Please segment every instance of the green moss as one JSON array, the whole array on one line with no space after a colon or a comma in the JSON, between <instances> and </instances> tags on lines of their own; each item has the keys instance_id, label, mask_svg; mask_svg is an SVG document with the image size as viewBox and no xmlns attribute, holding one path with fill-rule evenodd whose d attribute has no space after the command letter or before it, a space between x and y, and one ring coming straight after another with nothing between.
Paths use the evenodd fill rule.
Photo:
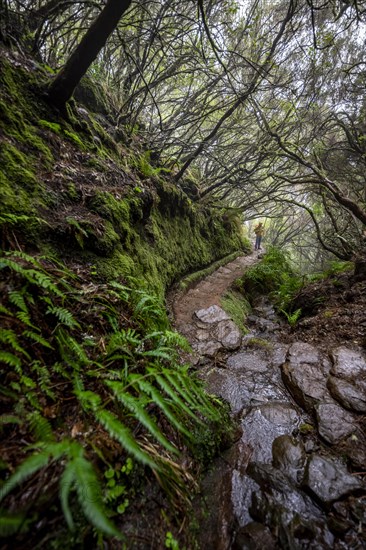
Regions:
<instances>
[{"instance_id":1,"label":"green moss","mask_svg":"<svg viewBox=\"0 0 366 550\"><path fill-rule=\"evenodd\" d=\"M76 133L65 129L63 132L66 137L77 146L82 150L84 151L86 150L86 146L85 145L81 139Z\"/></svg>"},{"instance_id":2,"label":"green moss","mask_svg":"<svg viewBox=\"0 0 366 550\"><path fill-rule=\"evenodd\" d=\"M251 307L249 303L245 297L240 293L234 290L228 292L221 300L221 304L223 308L230 316L235 323L240 329L243 334L247 334L248 330L245 325L245 321L247 316L251 311Z\"/></svg>"},{"instance_id":3,"label":"green moss","mask_svg":"<svg viewBox=\"0 0 366 550\"><path fill-rule=\"evenodd\" d=\"M8 182L14 186L25 189L31 192L38 188L38 183L34 172L30 168L29 158L22 154L19 150L9 143L2 143L0 154L0 169L3 176Z\"/></svg>"},{"instance_id":4,"label":"green moss","mask_svg":"<svg viewBox=\"0 0 366 550\"><path fill-rule=\"evenodd\" d=\"M44 120L40 119L39 121L38 119L38 125L42 127L46 128L59 135L61 134L61 125L57 123L53 123L46 120Z\"/></svg>"}]
</instances>

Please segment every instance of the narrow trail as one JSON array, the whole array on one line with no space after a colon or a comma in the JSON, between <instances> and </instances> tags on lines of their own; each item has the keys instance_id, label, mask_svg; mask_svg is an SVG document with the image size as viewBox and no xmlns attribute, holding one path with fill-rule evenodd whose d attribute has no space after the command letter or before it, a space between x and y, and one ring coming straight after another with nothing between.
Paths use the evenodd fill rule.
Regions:
<instances>
[{"instance_id":1,"label":"narrow trail","mask_svg":"<svg viewBox=\"0 0 366 550\"><path fill-rule=\"evenodd\" d=\"M364 481L366 457L366 360L361 350L343 346L336 347L326 354L310 343L287 338L285 344L281 339L282 325L270 303L264 298L259 299L247 321L249 333L243 336L235 324L220 306L220 297L244 271L259 260L257 252L226 264L183 295L177 293L172 305L176 328L187 337L194 351L194 362L209 392L227 401L242 433L231 448L217 458L203 482L203 498L195 510L200 525L199 542L201 550L341 549L366 549L366 486Z\"/></svg>"}]
</instances>

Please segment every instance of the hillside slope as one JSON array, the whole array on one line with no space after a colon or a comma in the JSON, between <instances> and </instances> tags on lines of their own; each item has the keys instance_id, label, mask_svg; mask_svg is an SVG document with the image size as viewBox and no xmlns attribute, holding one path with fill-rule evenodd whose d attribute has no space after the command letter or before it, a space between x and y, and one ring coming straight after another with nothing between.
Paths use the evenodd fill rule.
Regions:
<instances>
[{"instance_id":1,"label":"hillside slope","mask_svg":"<svg viewBox=\"0 0 366 550\"><path fill-rule=\"evenodd\" d=\"M98 88L84 84L84 106L72 102L64 118L44 102L43 89L49 77L46 69L18 53L3 49L0 58L0 146L1 254L0 258L1 324L0 428L2 432L1 459L1 531L5 548L45 548L98 546L137 548L171 546L196 486L198 471L228 436L228 421L224 408L210 400L187 366L180 363L180 350L188 346L182 337L171 331L164 306L165 291L180 277L227 256L238 254L245 247L238 222L219 210L196 203L170 182L170 171L153 164L137 134L130 142L113 130L113 118L104 97L98 99ZM185 545L192 535L184 528L179 536ZM85 103L104 113L87 111Z\"/></svg>"}]
</instances>

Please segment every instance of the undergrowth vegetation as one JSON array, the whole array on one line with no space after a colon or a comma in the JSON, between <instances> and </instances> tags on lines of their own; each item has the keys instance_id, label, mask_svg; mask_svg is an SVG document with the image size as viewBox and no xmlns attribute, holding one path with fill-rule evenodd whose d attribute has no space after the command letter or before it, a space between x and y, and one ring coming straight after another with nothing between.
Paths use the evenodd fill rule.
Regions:
<instances>
[{"instance_id":1,"label":"undergrowth vegetation","mask_svg":"<svg viewBox=\"0 0 366 550\"><path fill-rule=\"evenodd\" d=\"M284 316L291 327L294 327L303 314L302 308L297 307L296 299L303 288L312 283L336 276L354 268L353 262L332 261L324 271L318 273L303 275L296 271L289 257L286 252L275 247L269 247L261 262L251 267L246 271L241 279L236 282L236 287L247 295L250 301L257 295L262 294L268 295L273 302L277 310Z\"/></svg>"},{"instance_id":2,"label":"undergrowth vegetation","mask_svg":"<svg viewBox=\"0 0 366 550\"><path fill-rule=\"evenodd\" d=\"M301 311L297 311L295 316L292 310L292 301L294 296L304 284L304 279L295 270L285 252L274 247L269 247L262 261L248 269L237 283L237 287L246 293L251 301L257 294L266 294L273 300L275 307L284 314L290 324L295 323L301 315Z\"/></svg>"},{"instance_id":3,"label":"undergrowth vegetation","mask_svg":"<svg viewBox=\"0 0 366 550\"><path fill-rule=\"evenodd\" d=\"M62 509L66 525L73 531L78 524L78 536L81 540L89 533L123 537L118 525L129 503L127 477L134 471L152 470L169 499L175 504L188 502L189 491L193 488L192 478L179 459L181 451L188 448L193 455L202 453L208 440L219 441L220 435L213 436L212 431L223 418L223 408L203 391L201 383L179 361L179 350L188 350L188 344L182 336L170 330L166 314L160 302L135 280L103 284L84 280L51 258L33 257L21 252L7 252L0 257L2 303L0 308L1 328L0 430L8 443L2 451L1 472L1 536L25 535L38 520L45 506L51 507L55 516ZM82 510L87 522L83 521L78 509Z\"/></svg>"}]
</instances>

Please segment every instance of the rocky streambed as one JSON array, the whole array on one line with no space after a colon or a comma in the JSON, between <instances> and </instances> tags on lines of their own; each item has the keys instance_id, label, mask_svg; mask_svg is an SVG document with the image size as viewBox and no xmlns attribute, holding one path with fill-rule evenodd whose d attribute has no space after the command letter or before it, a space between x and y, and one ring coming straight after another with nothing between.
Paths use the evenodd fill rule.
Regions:
<instances>
[{"instance_id":1,"label":"rocky streambed","mask_svg":"<svg viewBox=\"0 0 366 550\"><path fill-rule=\"evenodd\" d=\"M337 346L326 352L304 341L281 341L281 324L270 304L263 300L258 303L249 319L250 333L244 336L221 307L215 285L215 275L203 282L192 291L195 299L175 302L177 326L191 342L200 376L206 381L208 391L227 400L240 427L240 433L235 444L217 459L203 483L203 498L200 502L200 545L202 549L316 549L321 548L351 549L366 548L366 444L365 425L366 403L366 360L361 350L350 345ZM230 263L225 268L225 276L229 286L231 267ZM205 304L200 299L200 285L205 289ZM242 258L241 270L247 265ZM222 285L223 271L219 277Z\"/></svg>"}]
</instances>

